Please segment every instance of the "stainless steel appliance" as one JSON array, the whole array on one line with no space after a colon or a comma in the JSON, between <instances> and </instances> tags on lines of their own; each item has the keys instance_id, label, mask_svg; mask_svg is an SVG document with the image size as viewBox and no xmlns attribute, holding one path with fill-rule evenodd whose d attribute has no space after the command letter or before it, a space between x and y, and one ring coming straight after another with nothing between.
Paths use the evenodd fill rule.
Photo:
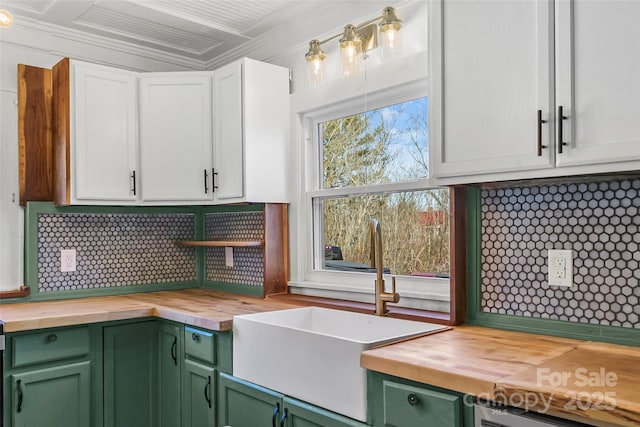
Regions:
<instances>
[{"instance_id":1,"label":"stainless steel appliance","mask_svg":"<svg viewBox=\"0 0 640 427\"><path fill-rule=\"evenodd\" d=\"M587 426L587 424L580 423L549 416L516 408L501 406L496 406L479 403L474 406L474 427L570 427Z\"/></svg>"}]
</instances>

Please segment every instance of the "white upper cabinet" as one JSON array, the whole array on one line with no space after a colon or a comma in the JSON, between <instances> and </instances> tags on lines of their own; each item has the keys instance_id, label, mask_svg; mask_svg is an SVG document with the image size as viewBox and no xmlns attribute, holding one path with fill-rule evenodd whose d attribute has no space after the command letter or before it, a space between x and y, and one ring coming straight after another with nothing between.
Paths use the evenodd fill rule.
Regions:
<instances>
[{"instance_id":1,"label":"white upper cabinet","mask_svg":"<svg viewBox=\"0 0 640 427\"><path fill-rule=\"evenodd\" d=\"M139 81L140 91L140 146L141 168L140 182L142 201L152 203L165 202L169 203L208 202L212 200L213 189L211 184L212 166L212 88L210 72L142 73Z\"/></svg>"},{"instance_id":2,"label":"white upper cabinet","mask_svg":"<svg viewBox=\"0 0 640 427\"><path fill-rule=\"evenodd\" d=\"M214 108L216 112L214 119L215 126L214 162L214 196L216 201L222 201L244 197L244 163L243 124L242 67L242 63L234 63L214 71Z\"/></svg>"},{"instance_id":3,"label":"white upper cabinet","mask_svg":"<svg viewBox=\"0 0 640 427\"><path fill-rule=\"evenodd\" d=\"M551 167L554 158L547 149L537 156L537 111L541 109L543 118L548 120L553 107L550 67L550 4L536 0L502 1L455 0L442 3L442 69L436 71L444 77L444 85L437 87L442 92L432 94L430 110L441 115L442 127L434 139L431 156L435 161L432 168L432 176L443 177ZM546 123L541 130L542 145L549 146L553 133Z\"/></svg>"},{"instance_id":4,"label":"white upper cabinet","mask_svg":"<svg viewBox=\"0 0 640 427\"><path fill-rule=\"evenodd\" d=\"M137 120L137 73L76 61L69 61L70 99L70 136L69 153L71 163L69 185L71 191L64 204L71 203L133 204L137 202L137 195L135 189L135 176L138 168L136 124Z\"/></svg>"},{"instance_id":5,"label":"white upper cabinet","mask_svg":"<svg viewBox=\"0 0 640 427\"><path fill-rule=\"evenodd\" d=\"M214 71L214 180L215 184L214 201L218 203L253 202L287 203L286 179L287 175L286 163L289 134L289 74L286 68L245 58Z\"/></svg>"},{"instance_id":6,"label":"white upper cabinet","mask_svg":"<svg viewBox=\"0 0 640 427\"><path fill-rule=\"evenodd\" d=\"M556 2L556 54L556 80L557 108L562 107L564 119L562 129L563 147L557 159L558 166L567 166L613 162L627 162L640 159L640 2L636 0L596 1L574 1L562 0ZM633 169L638 167L637 163L620 164L621 169Z\"/></svg>"},{"instance_id":7,"label":"white upper cabinet","mask_svg":"<svg viewBox=\"0 0 640 427\"><path fill-rule=\"evenodd\" d=\"M430 114L431 132L431 175L436 183L450 184L629 170L640 167L640 25L640 2L633 0L610 2L599 1L539 0L457 0L433 2L430 17L431 45L434 61ZM564 144L558 142L561 131ZM559 119L560 109L564 119Z\"/></svg>"},{"instance_id":8,"label":"white upper cabinet","mask_svg":"<svg viewBox=\"0 0 640 427\"><path fill-rule=\"evenodd\" d=\"M287 167L289 132L289 69L245 58L214 71L151 73L138 73L65 59L54 67L54 117L56 204L131 204L154 205L216 204L244 202L287 203Z\"/></svg>"}]
</instances>

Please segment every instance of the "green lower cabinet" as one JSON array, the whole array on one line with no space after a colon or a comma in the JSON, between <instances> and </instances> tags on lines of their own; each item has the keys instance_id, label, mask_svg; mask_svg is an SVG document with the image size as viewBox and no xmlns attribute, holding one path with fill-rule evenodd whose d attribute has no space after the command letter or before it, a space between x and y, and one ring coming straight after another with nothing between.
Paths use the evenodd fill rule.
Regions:
<instances>
[{"instance_id":1,"label":"green lower cabinet","mask_svg":"<svg viewBox=\"0 0 640 427\"><path fill-rule=\"evenodd\" d=\"M12 401L13 427L85 427L90 425L91 408L90 361L76 363L41 369L12 375L11 380L13 394Z\"/></svg>"},{"instance_id":2,"label":"green lower cabinet","mask_svg":"<svg viewBox=\"0 0 640 427\"><path fill-rule=\"evenodd\" d=\"M219 380L219 394L218 398L219 414L219 427L258 427L263 426L292 427L365 427L365 424L289 397L279 393L221 372Z\"/></svg>"},{"instance_id":3,"label":"green lower cabinet","mask_svg":"<svg viewBox=\"0 0 640 427\"><path fill-rule=\"evenodd\" d=\"M301 401L286 396L283 398L284 404L284 412L286 415L286 422L285 426L292 427L365 427L366 424L317 407Z\"/></svg>"},{"instance_id":4,"label":"green lower cabinet","mask_svg":"<svg viewBox=\"0 0 640 427\"><path fill-rule=\"evenodd\" d=\"M219 373L219 391L218 396L219 418L218 426L245 427L256 427L278 425L282 412L282 394L273 391L250 383L227 374Z\"/></svg>"},{"instance_id":5,"label":"green lower cabinet","mask_svg":"<svg viewBox=\"0 0 640 427\"><path fill-rule=\"evenodd\" d=\"M179 427L181 423L181 369L183 356L182 355L182 328L180 325L162 322L159 327L158 336L158 416L157 427Z\"/></svg>"},{"instance_id":6,"label":"green lower cabinet","mask_svg":"<svg viewBox=\"0 0 640 427\"><path fill-rule=\"evenodd\" d=\"M189 360L184 360L184 369L182 377L182 427L210 427L215 426L216 416L216 376L217 372L215 368Z\"/></svg>"},{"instance_id":7,"label":"green lower cabinet","mask_svg":"<svg viewBox=\"0 0 640 427\"><path fill-rule=\"evenodd\" d=\"M105 327L103 331L104 349L104 427L156 427L156 412L155 400L157 395L156 391L157 367L157 338L158 324L154 321L130 323Z\"/></svg>"},{"instance_id":8,"label":"green lower cabinet","mask_svg":"<svg viewBox=\"0 0 640 427\"><path fill-rule=\"evenodd\" d=\"M374 372L368 372L368 405L369 419L374 427L423 427L431 426L438 427L473 427L473 407L468 403L472 401L460 393Z\"/></svg>"}]
</instances>

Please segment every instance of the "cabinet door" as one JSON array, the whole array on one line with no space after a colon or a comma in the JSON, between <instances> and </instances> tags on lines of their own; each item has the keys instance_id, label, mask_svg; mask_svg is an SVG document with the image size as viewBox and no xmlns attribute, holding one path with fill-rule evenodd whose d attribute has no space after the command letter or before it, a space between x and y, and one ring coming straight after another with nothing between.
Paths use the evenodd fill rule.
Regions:
<instances>
[{"instance_id":1,"label":"cabinet door","mask_svg":"<svg viewBox=\"0 0 640 427\"><path fill-rule=\"evenodd\" d=\"M383 385L384 415L384 426L409 427L428 424L443 427L462 427L462 399L457 396L389 381L385 381ZM429 419L429 423L424 422Z\"/></svg>"},{"instance_id":2,"label":"cabinet door","mask_svg":"<svg viewBox=\"0 0 640 427\"><path fill-rule=\"evenodd\" d=\"M11 384L13 393L11 410L13 414L13 426L18 427L61 427L85 427L90 425L90 361L31 371L11 376Z\"/></svg>"},{"instance_id":3,"label":"cabinet door","mask_svg":"<svg viewBox=\"0 0 640 427\"><path fill-rule=\"evenodd\" d=\"M221 373L219 380L219 421L218 426L251 427L277 425L283 414L282 394L267 389L247 382L232 376Z\"/></svg>"},{"instance_id":4,"label":"cabinet door","mask_svg":"<svg viewBox=\"0 0 640 427\"><path fill-rule=\"evenodd\" d=\"M214 368L188 360L184 360L184 371L182 387L182 427L210 427L215 425L216 415L216 402L215 398L216 386L216 372Z\"/></svg>"},{"instance_id":5,"label":"cabinet door","mask_svg":"<svg viewBox=\"0 0 640 427\"><path fill-rule=\"evenodd\" d=\"M158 427L173 427L180 426L181 384L181 369L182 351L181 326L163 323L159 327L158 384Z\"/></svg>"},{"instance_id":6,"label":"cabinet door","mask_svg":"<svg viewBox=\"0 0 640 427\"><path fill-rule=\"evenodd\" d=\"M331 412L285 396L283 400L284 402L284 414L287 427L323 427L327 426L338 427L366 427L367 425L357 421Z\"/></svg>"},{"instance_id":7,"label":"cabinet door","mask_svg":"<svg viewBox=\"0 0 640 427\"><path fill-rule=\"evenodd\" d=\"M433 67L433 92L429 104L431 129L430 140L432 175L436 177L470 176L478 174L548 168L554 164L553 150L546 148L538 156L538 109L544 121L540 134L542 145L549 147L553 140L553 116L551 1L545 0L483 0L439 1L434 4L432 26L432 48L436 59L442 54L442 63Z\"/></svg>"},{"instance_id":8,"label":"cabinet door","mask_svg":"<svg viewBox=\"0 0 640 427\"><path fill-rule=\"evenodd\" d=\"M149 202L208 201L212 199L212 139L211 72L191 72L189 73L155 73L140 78L140 136L141 182L142 200Z\"/></svg>"},{"instance_id":9,"label":"cabinet door","mask_svg":"<svg viewBox=\"0 0 640 427\"><path fill-rule=\"evenodd\" d=\"M577 1L561 0L556 2L557 72L557 105L563 107L563 141L567 144L557 158L560 166L640 160L640 26L640 2L635 0L599 1ZM618 170L637 169L637 165L621 163Z\"/></svg>"},{"instance_id":10,"label":"cabinet door","mask_svg":"<svg viewBox=\"0 0 640 427\"><path fill-rule=\"evenodd\" d=\"M70 73L72 98L71 112L72 146L71 154L72 184L75 190L74 199L78 201L105 201L134 203L137 198L134 191L133 175L137 168L137 73L79 62L71 61Z\"/></svg>"},{"instance_id":11,"label":"cabinet door","mask_svg":"<svg viewBox=\"0 0 640 427\"><path fill-rule=\"evenodd\" d=\"M157 362L157 322L142 322L105 327L103 332L104 346L104 427L134 426L139 427L151 427L155 425L155 409Z\"/></svg>"},{"instance_id":12,"label":"cabinet door","mask_svg":"<svg viewBox=\"0 0 640 427\"><path fill-rule=\"evenodd\" d=\"M214 119L215 137L214 148L215 186L215 199L222 202L228 199L242 198L244 194L244 155L242 69L242 63L237 62L221 68L214 72L214 106L215 115Z\"/></svg>"}]
</instances>

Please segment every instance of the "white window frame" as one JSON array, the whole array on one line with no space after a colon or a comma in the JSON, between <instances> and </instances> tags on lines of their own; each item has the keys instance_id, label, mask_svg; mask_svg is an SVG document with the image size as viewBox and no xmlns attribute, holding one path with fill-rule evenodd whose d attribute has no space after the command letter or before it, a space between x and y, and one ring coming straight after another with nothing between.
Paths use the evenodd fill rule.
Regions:
<instances>
[{"instance_id":1,"label":"white window frame","mask_svg":"<svg viewBox=\"0 0 640 427\"><path fill-rule=\"evenodd\" d=\"M298 176L301 180L298 187L296 217L298 226L296 240L297 246L298 270L289 284L290 293L373 303L375 276L371 273L343 272L314 269L313 265L322 265L322 260L313 258L322 254L323 239L314 239L321 232L319 224L313 224L314 211L313 198L330 198L350 195L418 190L426 190L437 187L431 184L428 178L411 181L369 185L357 187L330 189L322 189L319 157L321 152L318 139L318 127L319 123L416 99L428 96L428 82L425 78L413 82L385 89L303 113L298 115L298 124L299 146L302 151L299 156L301 163ZM450 280L446 278L432 278L405 276L396 276L397 289L401 296L401 307L450 312ZM385 275L386 287L390 289L391 275ZM314 251L314 245L318 246L318 252Z\"/></svg>"}]
</instances>

